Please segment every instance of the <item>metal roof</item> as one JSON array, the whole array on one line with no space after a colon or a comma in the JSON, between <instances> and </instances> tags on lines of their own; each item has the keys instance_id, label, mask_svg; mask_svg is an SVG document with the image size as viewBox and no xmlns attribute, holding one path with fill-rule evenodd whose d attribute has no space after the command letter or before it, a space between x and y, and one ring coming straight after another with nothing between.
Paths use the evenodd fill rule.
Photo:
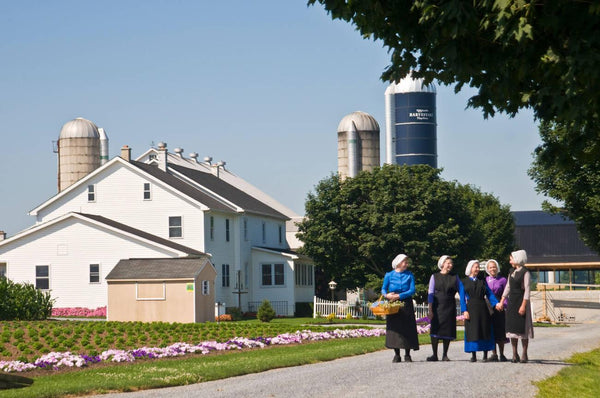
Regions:
<instances>
[{"instance_id":1,"label":"metal roof","mask_svg":"<svg viewBox=\"0 0 600 398\"><path fill-rule=\"evenodd\" d=\"M224 203L205 193L176 177L159 169L156 165L148 164L136 161L131 161L132 164L177 190L182 193L214 210L219 210L229 212L234 212L235 208ZM169 163L169 167L173 167L173 165Z\"/></svg>"},{"instance_id":2,"label":"metal roof","mask_svg":"<svg viewBox=\"0 0 600 398\"><path fill-rule=\"evenodd\" d=\"M197 258L178 258L138 259L128 259L120 260L106 277L105 280L148 280L181 279L194 279L208 265L213 271L215 277L216 271L206 256Z\"/></svg>"},{"instance_id":3,"label":"metal roof","mask_svg":"<svg viewBox=\"0 0 600 398\"><path fill-rule=\"evenodd\" d=\"M513 211L512 214L515 221L515 225L517 226L536 225L534 226L545 225L575 225L574 221L573 221L566 217L558 214L554 214L543 211Z\"/></svg>"},{"instance_id":4,"label":"metal roof","mask_svg":"<svg viewBox=\"0 0 600 398\"><path fill-rule=\"evenodd\" d=\"M64 124L60 132L59 139L78 138L100 138L100 134L96 125L92 122L86 119L79 117L68 122Z\"/></svg>"},{"instance_id":5,"label":"metal roof","mask_svg":"<svg viewBox=\"0 0 600 398\"><path fill-rule=\"evenodd\" d=\"M346 132L352 130L352 123L354 123L354 127L356 131L375 131L379 132L380 130L379 124L377 122L374 117L367 113L360 111L355 111L345 116L340 122L337 129L337 132Z\"/></svg>"},{"instance_id":6,"label":"metal roof","mask_svg":"<svg viewBox=\"0 0 600 398\"><path fill-rule=\"evenodd\" d=\"M245 212L249 212L273 217L281 219L290 219L287 216L267 205L263 202L248 194L214 175L186 167L169 163L168 167L184 175L200 185L215 193L230 202L242 208ZM187 185L195 190L197 190L188 184Z\"/></svg>"}]
</instances>

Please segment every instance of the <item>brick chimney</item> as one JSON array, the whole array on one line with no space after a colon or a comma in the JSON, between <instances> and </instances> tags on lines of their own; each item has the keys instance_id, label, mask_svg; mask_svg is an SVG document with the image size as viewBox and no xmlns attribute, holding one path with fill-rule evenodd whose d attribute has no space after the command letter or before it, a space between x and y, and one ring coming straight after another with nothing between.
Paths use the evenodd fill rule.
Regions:
<instances>
[{"instance_id":1,"label":"brick chimney","mask_svg":"<svg viewBox=\"0 0 600 398\"><path fill-rule=\"evenodd\" d=\"M128 147L128 145L124 145L121 149L121 152L120 157L126 161L129 162L131 161L131 148Z\"/></svg>"}]
</instances>

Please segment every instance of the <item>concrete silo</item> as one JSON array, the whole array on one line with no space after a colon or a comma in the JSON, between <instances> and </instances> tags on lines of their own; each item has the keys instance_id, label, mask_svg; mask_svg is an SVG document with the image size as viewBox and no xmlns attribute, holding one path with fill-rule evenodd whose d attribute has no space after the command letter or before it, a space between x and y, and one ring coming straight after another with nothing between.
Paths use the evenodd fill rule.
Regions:
<instances>
[{"instance_id":1,"label":"concrete silo","mask_svg":"<svg viewBox=\"0 0 600 398\"><path fill-rule=\"evenodd\" d=\"M380 129L376 120L370 114L360 111L356 111L345 116L340 122L338 126L338 172L341 178L354 177L362 170L371 170L376 167L380 167Z\"/></svg>"},{"instance_id":2,"label":"concrete silo","mask_svg":"<svg viewBox=\"0 0 600 398\"><path fill-rule=\"evenodd\" d=\"M386 163L404 165L427 164L435 168L437 167L437 137L436 106L436 89L433 84L425 85L422 79L414 79L408 76L398 83L393 83L385 90L386 134Z\"/></svg>"},{"instance_id":3,"label":"concrete silo","mask_svg":"<svg viewBox=\"0 0 600 398\"><path fill-rule=\"evenodd\" d=\"M97 168L101 165L101 136L97 126L91 121L81 118L77 118L68 122L62 127L57 144L58 150L58 188L59 192L65 189ZM103 137L107 140L105 133Z\"/></svg>"}]
</instances>

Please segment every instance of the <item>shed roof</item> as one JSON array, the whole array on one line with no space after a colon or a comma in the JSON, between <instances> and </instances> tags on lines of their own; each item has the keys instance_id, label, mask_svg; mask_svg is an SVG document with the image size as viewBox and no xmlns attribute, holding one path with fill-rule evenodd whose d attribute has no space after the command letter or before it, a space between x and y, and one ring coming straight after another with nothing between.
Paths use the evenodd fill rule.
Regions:
<instances>
[{"instance_id":1,"label":"shed roof","mask_svg":"<svg viewBox=\"0 0 600 398\"><path fill-rule=\"evenodd\" d=\"M141 258L135 259L121 259L106 277L105 280L153 280L176 279L193 279L207 266L211 268L213 272L213 276L216 276L216 271L210 262L207 255L191 258L165 258L145 259Z\"/></svg>"}]
</instances>

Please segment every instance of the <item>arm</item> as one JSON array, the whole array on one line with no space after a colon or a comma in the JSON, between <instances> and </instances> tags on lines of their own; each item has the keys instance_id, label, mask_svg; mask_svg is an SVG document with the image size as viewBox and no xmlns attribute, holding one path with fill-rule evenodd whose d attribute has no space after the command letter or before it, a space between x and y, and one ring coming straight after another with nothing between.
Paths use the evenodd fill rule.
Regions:
<instances>
[{"instance_id":1,"label":"arm","mask_svg":"<svg viewBox=\"0 0 600 398\"><path fill-rule=\"evenodd\" d=\"M429 283L428 292L428 316L430 323L432 320L434 315L433 314L433 304L434 300L435 284L435 280L434 275L431 275Z\"/></svg>"},{"instance_id":2,"label":"arm","mask_svg":"<svg viewBox=\"0 0 600 398\"><path fill-rule=\"evenodd\" d=\"M522 302L518 312L523 317L526 313L526 309L529 302L530 296L530 272L527 271L524 276L523 280L524 288L524 294Z\"/></svg>"},{"instance_id":3,"label":"arm","mask_svg":"<svg viewBox=\"0 0 600 398\"><path fill-rule=\"evenodd\" d=\"M409 276L408 281L409 289L406 291L399 294L399 299L402 300L410 297L414 295L415 291L415 282L414 277L412 273L410 273Z\"/></svg>"},{"instance_id":4,"label":"arm","mask_svg":"<svg viewBox=\"0 0 600 398\"><path fill-rule=\"evenodd\" d=\"M386 273L384 277L384 279L381 291L381 295L386 296L388 292L389 287L390 279L389 273Z\"/></svg>"},{"instance_id":5,"label":"arm","mask_svg":"<svg viewBox=\"0 0 600 398\"><path fill-rule=\"evenodd\" d=\"M509 293L510 287L510 278L507 278L507 282L504 289L502 296L499 302L496 306L496 308L498 311L502 311L506 302L506 296L507 298Z\"/></svg>"}]
</instances>

